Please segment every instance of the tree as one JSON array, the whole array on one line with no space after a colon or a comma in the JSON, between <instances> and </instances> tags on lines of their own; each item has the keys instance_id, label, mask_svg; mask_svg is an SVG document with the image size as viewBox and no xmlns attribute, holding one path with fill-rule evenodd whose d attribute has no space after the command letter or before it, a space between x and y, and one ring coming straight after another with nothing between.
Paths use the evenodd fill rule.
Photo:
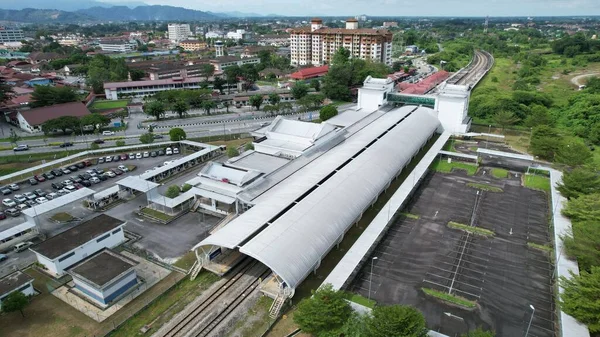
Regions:
<instances>
[{"instance_id":1,"label":"tree","mask_svg":"<svg viewBox=\"0 0 600 337\"><path fill-rule=\"evenodd\" d=\"M165 107L162 102L158 101L153 101L149 103L144 105L143 109L146 114L152 116L156 118L156 120L160 120L161 116L163 115L165 111Z\"/></svg>"},{"instance_id":2,"label":"tree","mask_svg":"<svg viewBox=\"0 0 600 337\"><path fill-rule=\"evenodd\" d=\"M165 196L172 199L172 198L176 198L180 193L181 191L180 187L176 185L171 185L173 186L168 187L167 192L166 190Z\"/></svg>"},{"instance_id":3,"label":"tree","mask_svg":"<svg viewBox=\"0 0 600 337\"><path fill-rule=\"evenodd\" d=\"M541 125L533 129L531 137L530 148L531 153L544 159L553 160L556 153L560 146L560 137L557 131L550 127L545 125Z\"/></svg>"},{"instance_id":4,"label":"tree","mask_svg":"<svg viewBox=\"0 0 600 337\"><path fill-rule=\"evenodd\" d=\"M210 114L211 109L213 109L217 107L217 103L211 100L207 100L207 101L202 102L201 107L205 110L207 115L211 115Z\"/></svg>"},{"instance_id":5,"label":"tree","mask_svg":"<svg viewBox=\"0 0 600 337\"><path fill-rule=\"evenodd\" d=\"M16 146L19 140L20 142L21 138L11 127L10 132L9 139L11 144L13 144Z\"/></svg>"},{"instance_id":6,"label":"tree","mask_svg":"<svg viewBox=\"0 0 600 337\"><path fill-rule=\"evenodd\" d=\"M210 77L214 75L215 71L215 68L213 64L207 63L208 64L203 64L201 68L201 73L203 74L207 81L208 81Z\"/></svg>"},{"instance_id":7,"label":"tree","mask_svg":"<svg viewBox=\"0 0 600 337\"><path fill-rule=\"evenodd\" d=\"M291 89L291 93L294 98L294 99L298 100L304 97L308 94L308 86L302 82L297 82Z\"/></svg>"},{"instance_id":8,"label":"tree","mask_svg":"<svg viewBox=\"0 0 600 337\"><path fill-rule=\"evenodd\" d=\"M149 133L142 134L139 139L142 144L149 144L154 142L154 136L151 132L147 132Z\"/></svg>"},{"instance_id":9,"label":"tree","mask_svg":"<svg viewBox=\"0 0 600 337\"><path fill-rule=\"evenodd\" d=\"M463 334L462 333L461 337L495 337L495 333L492 331L486 331L481 328L477 328L477 329L467 332L469 333Z\"/></svg>"},{"instance_id":10,"label":"tree","mask_svg":"<svg viewBox=\"0 0 600 337\"><path fill-rule=\"evenodd\" d=\"M9 85L5 82L4 78L0 78L0 103L3 103L10 99L13 96L14 92L12 88L13 87Z\"/></svg>"},{"instance_id":11,"label":"tree","mask_svg":"<svg viewBox=\"0 0 600 337\"><path fill-rule=\"evenodd\" d=\"M342 47L337 50L334 55L332 61L332 65L342 65L348 63L350 56L350 52L349 50Z\"/></svg>"},{"instance_id":12,"label":"tree","mask_svg":"<svg viewBox=\"0 0 600 337\"><path fill-rule=\"evenodd\" d=\"M330 284L328 284L313 292L313 296L302 300L298 305L293 318L294 322L305 332L309 334L319 335L329 331L335 331L341 328L351 315L352 311L342 291L335 291Z\"/></svg>"},{"instance_id":13,"label":"tree","mask_svg":"<svg viewBox=\"0 0 600 337\"><path fill-rule=\"evenodd\" d=\"M315 89L315 91L319 92L320 90L321 85L319 80L317 79L312 79L310 83L311 87Z\"/></svg>"},{"instance_id":14,"label":"tree","mask_svg":"<svg viewBox=\"0 0 600 337\"><path fill-rule=\"evenodd\" d=\"M151 123L148 128L148 133L153 133L154 129L154 127Z\"/></svg>"},{"instance_id":15,"label":"tree","mask_svg":"<svg viewBox=\"0 0 600 337\"><path fill-rule=\"evenodd\" d=\"M178 114L181 119L185 113L186 114L189 109L189 107L188 103L181 99L180 99L176 101L173 106L172 109L174 111Z\"/></svg>"},{"instance_id":16,"label":"tree","mask_svg":"<svg viewBox=\"0 0 600 337\"><path fill-rule=\"evenodd\" d=\"M246 143L244 147L244 150L247 151L254 150L254 146L253 143L249 143L251 142L247 143Z\"/></svg>"},{"instance_id":17,"label":"tree","mask_svg":"<svg viewBox=\"0 0 600 337\"><path fill-rule=\"evenodd\" d=\"M600 266L600 221L577 221L573 223L571 235L565 235L561 237L563 241L567 255L576 260L580 269L589 271L594 266Z\"/></svg>"},{"instance_id":18,"label":"tree","mask_svg":"<svg viewBox=\"0 0 600 337\"><path fill-rule=\"evenodd\" d=\"M60 130L66 135L68 130L74 131L80 128L80 121L77 117L71 116L64 116L46 121L42 126L42 130L46 135L55 130Z\"/></svg>"},{"instance_id":19,"label":"tree","mask_svg":"<svg viewBox=\"0 0 600 337\"><path fill-rule=\"evenodd\" d=\"M568 171L563 174L562 183L559 183L557 188L563 196L569 199L575 198L584 195L595 193L600 193L600 175L595 171L588 167L579 167L569 171Z\"/></svg>"},{"instance_id":20,"label":"tree","mask_svg":"<svg viewBox=\"0 0 600 337\"><path fill-rule=\"evenodd\" d=\"M83 126L92 126L94 131L98 128L101 128L110 124L110 118L107 117L98 113L91 113L91 114L83 116L80 120L80 124Z\"/></svg>"},{"instance_id":21,"label":"tree","mask_svg":"<svg viewBox=\"0 0 600 337\"><path fill-rule=\"evenodd\" d=\"M263 95L259 94L251 96L250 95L249 101L250 105L254 107L258 110L259 110L261 105L262 105L263 101L264 100Z\"/></svg>"},{"instance_id":22,"label":"tree","mask_svg":"<svg viewBox=\"0 0 600 337\"><path fill-rule=\"evenodd\" d=\"M24 318L25 316L23 310L29 302L27 296L20 291L14 291L7 296L7 297L2 300L2 311L9 313L10 312L19 311Z\"/></svg>"},{"instance_id":23,"label":"tree","mask_svg":"<svg viewBox=\"0 0 600 337\"><path fill-rule=\"evenodd\" d=\"M524 125L528 127L535 127L541 125L552 125L553 121L551 116L548 110L545 106L539 105L533 105L530 112L524 122Z\"/></svg>"},{"instance_id":24,"label":"tree","mask_svg":"<svg viewBox=\"0 0 600 337\"><path fill-rule=\"evenodd\" d=\"M90 149L93 150L98 150L100 147L100 145L96 143L91 143L90 145Z\"/></svg>"},{"instance_id":25,"label":"tree","mask_svg":"<svg viewBox=\"0 0 600 337\"><path fill-rule=\"evenodd\" d=\"M560 277L560 284L564 290L560 298L561 309L568 314L572 316L582 323L586 324L591 332L595 333L600 331L600 267L596 266L591 268L590 272L582 270L578 276L572 273L570 278Z\"/></svg>"},{"instance_id":26,"label":"tree","mask_svg":"<svg viewBox=\"0 0 600 337\"><path fill-rule=\"evenodd\" d=\"M556 156L556 160L557 162L571 166L579 166L587 163L592 160L592 154L590 150L586 145L581 142L572 141L563 143L558 149Z\"/></svg>"},{"instance_id":27,"label":"tree","mask_svg":"<svg viewBox=\"0 0 600 337\"><path fill-rule=\"evenodd\" d=\"M501 126L502 130L503 130L508 126L512 125L516 123L520 120L513 112L505 110L504 110L497 112L492 118L494 122L495 123L500 126Z\"/></svg>"},{"instance_id":28,"label":"tree","mask_svg":"<svg viewBox=\"0 0 600 337\"><path fill-rule=\"evenodd\" d=\"M116 146L119 147L125 146L126 144L127 143L123 140L117 140L116 142Z\"/></svg>"},{"instance_id":29,"label":"tree","mask_svg":"<svg viewBox=\"0 0 600 337\"><path fill-rule=\"evenodd\" d=\"M182 192L186 192L190 190L193 186L189 184L185 183L186 184L182 185L181 190Z\"/></svg>"},{"instance_id":30,"label":"tree","mask_svg":"<svg viewBox=\"0 0 600 337\"><path fill-rule=\"evenodd\" d=\"M268 100L271 105L275 105L277 104L281 101L281 97L276 93L270 93L269 96Z\"/></svg>"},{"instance_id":31,"label":"tree","mask_svg":"<svg viewBox=\"0 0 600 337\"><path fill-rule=\"evenodd\" d=\"M372 310L372 315L366 322L367 336L372 337L402 336L405 337L426 337L428 330L423 315L416 309L409 306L394 305L390 306L377 306Z\"/></svg>"},{"instance_id":32,"label":"tree","mask_svg":"<svg viewBox=\"0 0 600 337\"><path fill-rule=\"evenodd\" d=\"M279 110L279 105L267 105L263 107L263 111L268 114L272 116L275 113Z\"/></svg>"},{"instance_id":33,"label":"tree","mask_svg":"<svg viewBox=\"0 0 600 337\"><path fill-rule=\"evenodd\" d=\"M319 117L321 121L325 121L337 115L338 111L336 107L332 105L328 105L320 109Z\"/></svg>"},{"instance_id":34,"label":"tree","mask_svg":"<svg viewBox=\"0 0 600 337\"><path fill-rule=\"evenodd\" d=\"M34 91L31 96L32 100L31 107L40 107L47 106L64 103L73 102L77 101L77 95L74 90L70 87L56 87L41 85L37 85L39 86L35 86Z\"/></svg>"},{"instance_id":35,"label":"tree","mask_svg":"<svg viewBox=\"0 0 600 337\"><path fill-rule=\"evenodd\" d=\"M600 221L600 193L592 193L594 194L582 195L576 198L571 199L566 205L562 212L565 216L569 217L573 221Z\"/></svg>"},{"instance_id":36,"label":"tree","mask_svg":"<svg viewBox=\"0 0 600 337\"><path fill-rule=\"evenodd\" d=\"M227 155L229 158L233 158L234 157L239 156L239 151L233 146L231 146L227 148Z\"/></svg>"},{"instance_id":37,"label":"tree","mask_svg":"<svg viewBox=\"0 0 600 337\"><path fill-rule=\"evenodd\" d=\"M132 81L139 81L145 76L145 72L143 70L137 69L131 69L129 72L129 74L131 78Z\"/></svg>"},{"instance_id":38,"label":"tree","mask_svg":"<svg viewBox=\"0 0 600 337\"><path fill-rule=\"evenodd\" d=\"M176 141L185 140L186 138L186 132L181 128L172 128L169 132L169 136L171 141Z\"/></svg>"}]
</instances>

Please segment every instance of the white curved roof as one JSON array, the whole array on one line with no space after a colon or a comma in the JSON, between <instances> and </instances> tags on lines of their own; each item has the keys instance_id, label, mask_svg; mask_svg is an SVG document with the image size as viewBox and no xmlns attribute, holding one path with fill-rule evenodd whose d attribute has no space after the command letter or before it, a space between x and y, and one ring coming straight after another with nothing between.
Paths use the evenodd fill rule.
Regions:
<instances>
[{"instance_id":1,"label":"white curved roof","mask_svg":"<svg viewBox=\"0 0 600 337\"><path fill-rule=\"evenodd\" d=\"M255 258L265 264L284 280L288 286L295 288L317 265L322 258L336 244L347 229L381 192L389 182L431 136L440 125L432 109L419 108L403 121L339 170L332 176L281 216L264 228L267 222L323 178L410 112L416 107L403 107L384 114L365 128L285 180L257 199L257 205L202 242L198 246L215 245L233 248L241 245L240 252ZM245 242L256 231L256 236Z\"/></svg>"}]
</instances>

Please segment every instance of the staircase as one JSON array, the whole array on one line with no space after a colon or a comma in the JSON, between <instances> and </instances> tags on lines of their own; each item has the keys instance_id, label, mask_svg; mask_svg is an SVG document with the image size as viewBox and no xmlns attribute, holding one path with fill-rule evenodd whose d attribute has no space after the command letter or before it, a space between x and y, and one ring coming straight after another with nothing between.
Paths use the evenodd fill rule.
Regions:
<instances>
[{"instance_id":1,"label":"staircase","mask_svg":"<svg viewBox=\"0 0 600 337\"><path fill-rule=\"evenodd\" d=\"M195 212L200 205L200 200L197 200L194 204L191 210L191 212Z\"/></svg>"},{"instance_id":2,"label":"staircase","mask_svg":"<svg viewBox=\"0 0 600 337\"><path fill-rule=\"evenodd\" d=\"M282 293L279 293L272 304L269 310L269 317L272 319L276 319L279 315L281 309L287 297Z\"/></svg>"},{"instance_id":3,"label":"staircase","mask_svg":"<svg viewBox=\"0 0 600 337\"><path fill-rule=\"evenodd\" d=\"M191 281L195 280L195 279L201 270L203 266L204 265L197 260L191 269L190 274L190 279Z\"/></svg>"}]
</instances>

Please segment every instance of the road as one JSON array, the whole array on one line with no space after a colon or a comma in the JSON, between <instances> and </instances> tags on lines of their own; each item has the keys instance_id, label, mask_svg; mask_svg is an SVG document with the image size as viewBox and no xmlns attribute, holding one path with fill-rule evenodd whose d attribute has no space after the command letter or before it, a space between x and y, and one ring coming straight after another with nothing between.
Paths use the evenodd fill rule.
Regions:
<instances>
[{"instance_id":1,"label":"road","mask_svg":"<svg viewBox=\"0 0 600 337\"><path fill-rule=\"evenodd\" d=\"M571 82L576 86L578 87L587 83L587 81L582 81L582 80L592 77L600 76L600 73L595 72L593 73L589 73L576 76L572 78L571 77Z\"/></svg>"}]
</instances>

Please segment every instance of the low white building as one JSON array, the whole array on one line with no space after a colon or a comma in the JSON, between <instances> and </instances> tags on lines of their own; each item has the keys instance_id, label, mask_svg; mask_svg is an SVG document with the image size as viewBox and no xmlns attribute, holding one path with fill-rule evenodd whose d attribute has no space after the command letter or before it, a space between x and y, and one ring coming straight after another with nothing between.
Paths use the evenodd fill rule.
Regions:
<instances>
[{"instance_id":1,"label":"low white building","mask_svg":"<svg viewBox=\"0 0 600 337\"><path fill-rule=\"evenodd\" d=\"M37 262L43 265L47 272L52 275L59 277L65 274L68 268L78 263L89 256L105 248L113 248L119 245L125 241L124 228L126 222L109 216L105 214L101 214L45 241L29 249L36 254Z\"/></svg>"},{"instance_id":2,"label":"low white building","mask_svg":"<svg viewBox=\"0 0 600 337\"><path fill-rule=\"evenodd\" d=\"M368 76L363 83L363 87L359 89L357 105L358 109L368 112L376 111L380 107L387 104L387 95L395 91L393 80L389 78L381 79Z\"/></svg>"},{"instance_id":3,"label":"low white building","mask_svg":"<svg viewBox=\"0 0 600 337\"><path fill-rule=\"evenodd\" d=\"M206 39L213 38L223 38L224 36L223 32L217 31L210 31L206 33L205 36Z\"/></svg>"},{"instance_id":4,"label":"low white building","mask_svg":"<svg viewBox=\"0 0 600 337\"><path fill-rule=\"evenodd\" d=\"M125 41L102 41L104 42L100 42L99 47L100 47L102 51L111 52L124 53L128 53L134 51L136 46L135 44Z\"/></svg>"},{"instance_id":5,"label":"low white building","mask_svg":"<svg viewBox=\"0 0 600 337\"><path fill-rule=\"evenodd\" d=\"M34 279L30 276L20 271L17 271L4 277L0 281L0 310L2 307L2 300L12 293L16 291L20 291L27 296L31 296L35 294L35 291L32 284Z\"/></svg>"},{"instance_id":6,"label":"low white building","mask_svg":"<svg viewBox=\"0 0 600 337\"><path fill-rule=\"evenodd\" d=\"M137 274L134 268L137 264L137 262L109 249L104 249L69 269L69 273L73 278L75 286L73 291L77 292L101 306L105 307L118 300L134 287L138 284Z\"/></svg>"},{"instance_id":7,"label":"low white building","mask_svg":"<svg viewBox=\"0 0 600 337\"><path fill-rule=\"evenodd\" d=\"M437 91L438 93L436 100L435 109L438 113L438 117L444 129L455 134L466 133L470 127L471 120L468 116L468 109L470 97L470 91L468 86L443 83L443 84L439 86Z\"/></svg>"},{"instance_id":8,"label":"low white building","mask_svg":"<svg viewBox=\"0 0 600 337\"><path fill-rule=\"evenodd\" d=\"M227 33L226 38L235 40L239 40L243 39L244 35L245 33L246 35L246 31L242 29L238 29L234 32L229 32Z\"/></svg>"}]
</instances>

